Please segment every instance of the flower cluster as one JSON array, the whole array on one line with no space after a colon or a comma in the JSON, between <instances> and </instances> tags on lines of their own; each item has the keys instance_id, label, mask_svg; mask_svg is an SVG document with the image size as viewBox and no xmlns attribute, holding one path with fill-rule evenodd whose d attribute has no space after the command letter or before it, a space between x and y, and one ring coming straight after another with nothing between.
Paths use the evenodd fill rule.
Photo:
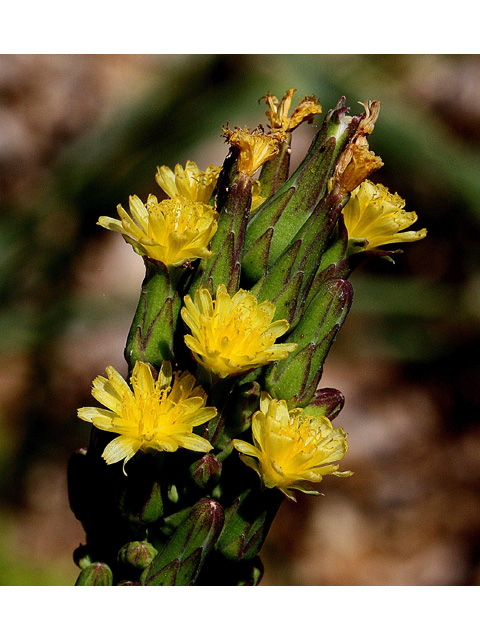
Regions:
<instances>
[{"instance_id":1,"label":"flower cluster","mask_svg":"<svg viewBox=\"0 0 480 640\"><path fill-rule=\"evenodd\" d=\"M69 483L72 508L86 529L93 560L77 584L107 583L120 574L119 584L194 584L210 552L214 559L205 565L223 584L258 584L259 578L258 552L282 499L296 500L296 491L316 495L325 476L348 477L352 472L338 468L348 449L346 431L331 424L345 403L340 390L319 388L325 360L350 309L354 291L348 279L360 257L395 253L376 249L386 244L411 242L425 238L426 230L404 231L418 219L414 212L406 212L404 199L367 179L384 162L369 149L368 139L379 117L379 101L364 101L364 112L350 117L343 97L325 116L303 160L290 175L290 154L294 131L304 122L310 123L323 110L314 96L306 96L289 115L295 89L289 89L281 100L266 93L268 127L222 129L230 149L221 168L211 164L202 172L194 162L157 167L156 180L165 197L129 198L129 214L119 203L118 218L100 216L98 224L121 235L144 260L145 277L124 352L128 367L126 379L111 366L93 381L92 395L101 406L78 409L79 418L93 425L87 460L80 455L72 467ZM90 479L75 473L77 463ZM138 454L127 475L125 465Z\"/></svg>"}]
</instances>

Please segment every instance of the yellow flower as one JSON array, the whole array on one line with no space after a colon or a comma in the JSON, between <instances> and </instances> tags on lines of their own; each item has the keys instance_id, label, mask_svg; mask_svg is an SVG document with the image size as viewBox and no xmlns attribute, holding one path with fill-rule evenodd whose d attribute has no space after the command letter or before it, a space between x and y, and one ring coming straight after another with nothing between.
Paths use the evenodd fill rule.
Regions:
<instances>
[{"instance_id":1,"label":"yellow flower","mask_svg":"<svg viewBox=\"0 0 480 640\"><path fill-rule=\"evenodd\" d=\"M258 169L266 162L275 156L278 152L277 140L272 136L256 131L249 132L246 127L242 130L236 127L233 132L226 128L222 129L230 145L238 148L240 150L237 167L239 172L244 174L249 177L253 176Z\"/></svg>"},{"instance_id":2,"label":"yellow flower","mask_svg":"<svg viewBox=\"0 0 480 640\"><path fill-rule=\"evenodd\" d=\"M178 196L158 202L156 196L150 195L145 206L137 196L131 196L129 200L131 218L120 204L117 209L121 221L105 216L100 217L97 224L107 229L121 233L126 241L130 243L138 254L163 262L166 266L180 266L187 260L192 261L198 258L209 258L212 254L207 247L217 228L217 213L210 207L204 203L188 201L184 196Z\"/></svg>"},{"instance_id":3,"label":"yellow flower","mask_svg":"<svg viewBox=\"0 0 480 640\"><path fill-rule=\"evenodd\" d=\"M266 114L271 124L272 132L282 133L284 134L295 129L305 120L311 122L314 114L321 113L322 109L314 96L305 96L294 110L291 116L287 116L290 108L293 95L296 89L290 88L285 94L279 104L277 97L268 93L264 98L269 106L269 110L267 110Z\"/></svg>"},{"instance_id":4,"label":"yellow flower","mask_svg":"<svg viewBox=\"0 0 480 640\"><path fill-rule=\"evenodd\" d=\"M193 202L199 202L208 203L216 185L221 168L210 164L205 171L200 171L194 161L187 161L184 169L179 163L175 167L174 172L168 167L164 165L157 168L156 181L165 193L171 198L179 195L184 197Z\"/></svg>"},{"instance_id":5,"label":"yellow flower","mask_svg":"<svg viewBox=\"0 0 480 640\"><path fill-rule=\"evenodd\" d=\"M273 399L266 393L262 391L259 410L254 414L252 420L252 431L253 445L238 439L232 441L233 446L240 452L242 461L257 472L267 488L277 487L289 498L295 500L293 490L299 490L305 493L320 494L313 485L322 481L324 475L348 476L352 475L352 471L338 472L338 465L332 464L343 458L348 449L345 432L340 428L333 428L331 422L325 417L316 418L305 414L302 409L289 410L285 401Z\"/></svg>"},{"instance_id":6,"label":"yellow flower","mask_svg":"<svg viewBox=\"0 0 480 640\"><path fill-rule=\"evenodd\" d=\"M206 288L196 289L194 302L189 295L185 296L185 307L181 309L182 318L191 330L193 335L185 335L185 342L196 358L205 368L221 378L242 373L274 361L286 358L297 346L296 344L274 344L276 339L284 334L289 329L289 323L285 319L272 322L276 307L267 301L261 303L249 292L241 289L231 298L225 287L222 283L217 289L215 302Z\"/></svg>"},{"instance_id":7,"label":"yellow flower","mask_svg":"<svg viewBox=\"0 0 480 640\"><path fill-rule=\"evenodd\" d=\"M424 238L427 233L426 229L399 233L417 221L417 216L415 212L404 212L405 201L397 194L392 194L382 185L365 180L352 193L350 199L342 211L349 238L354 239L366 239L368 243L368 249L391 243L416 241Z\"/></svg>"},{"instance_id":8,"label":"yellow flower","mask_svg":"<svg viewBox=\"0 0 480 640\"><path fill-rule=\"evenodd\" d=\"M140 450L151 449L172 452L181 447L194 451L207 452L212 449L212 445L205 439L193 433L193 428L206 422L215 417L217 412L214 407L206 407L206 394L200 386L196 386L196 379L187 372L182 373L176 372L173 379L171 363L167 361L163 362L156 382L149 364L137 361L131 377L131 388L113 366L106 367L107 378L99 376L93 381L92 396L107 408L85 407L78 410L78 418L90 422L99 429L120 434L107 445L102 456L108 465L124 460L124 465Z\"/></svg>"}]
</instances>

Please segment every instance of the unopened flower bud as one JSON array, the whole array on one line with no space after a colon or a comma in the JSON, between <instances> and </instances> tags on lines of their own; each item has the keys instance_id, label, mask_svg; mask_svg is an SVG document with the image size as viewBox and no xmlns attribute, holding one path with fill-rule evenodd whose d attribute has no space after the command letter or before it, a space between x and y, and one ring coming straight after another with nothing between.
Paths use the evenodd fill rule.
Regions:
<instances>
[{"instance_id":1,"label":"unopened flower bud","mask_svg":"<svg viewBox=\"0 0 480 640\"><path fill-rule=\"evenodd\" d=\"M77 579L75 586L113 586L113 577L112 572L108 565L100 562L97 562L90 565L82 571Z\"/></svg>"},{"instance_id":2,"label":"unopened flower bud","mask_svg":"<svg viewBox=\"0 0 480 640\"><path fill-rule=\"evenodd\" d=\"M121 548L118 554L118 560L124 564L131 566L142 571L149 567L153 559L157 554L157 550L149 543L145 541L135 541L128 543Z\"/></svg>"},{"instance_id":3,"label":"unopened flower bud","mask_svg":"<svg viewBox=\"0 0 480 640\"><path fill-rule=\"evenodd\" d=\"M193 463L190 467L190 473L196 485L202 489L215 486L219 481L222 469L222 462L214 455L209 453L205 455L199 460Z\"/></svg>"}]
</instances>

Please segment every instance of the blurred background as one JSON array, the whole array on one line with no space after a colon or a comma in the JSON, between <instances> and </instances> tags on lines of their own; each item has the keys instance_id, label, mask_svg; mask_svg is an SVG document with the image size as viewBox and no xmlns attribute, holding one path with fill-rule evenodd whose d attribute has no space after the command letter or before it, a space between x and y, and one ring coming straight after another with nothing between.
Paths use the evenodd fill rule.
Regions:
<instances>
[{"instance_id":1,"label":"blurred background","mask_svg":"<svg viewBox=\"0 0 480 640\"><path fill-rule=\"evenodd\" d=\"M83 530L69 510L66 488L66 464L71 451L88 443L89 425L76 419L76 407L91 405L90 384L110 363L125 375L123 350L143 279L143 264L118 234L109 233L94 224L100 215L114 216L118 202L126 206L129 195L161 194L154 178L157 165L195 160L202 170L209 164L221 165L228 149L220 132L228 120L232 126L266 124L265 105L257 100L269 91L280 98L290 86L298 90L293 105L306 94L316 94L325 114L345 94L352 115L364 111L356 102L378 98L383 106L369 145L386 165L371 178L399 193L420 218L414 228L428 227L427 239L404 247L394 265L379 259L367 263L350 278L356 292L352 310L328 358L321 386L339 388L346 396L346 406L334 423L348 431L350 448L341 468L355 471L350 479L326 478L323 483L324 498L300 495L297 504L284 502L263 548L264 585L480 585L480 262L480 57L465 55L1 55L0 62L0 585L73 585L78 574L71 552L84 540ZM302 159L317 127L304 125L293 136L292 168Z\"/></svg>"}]
</instances>

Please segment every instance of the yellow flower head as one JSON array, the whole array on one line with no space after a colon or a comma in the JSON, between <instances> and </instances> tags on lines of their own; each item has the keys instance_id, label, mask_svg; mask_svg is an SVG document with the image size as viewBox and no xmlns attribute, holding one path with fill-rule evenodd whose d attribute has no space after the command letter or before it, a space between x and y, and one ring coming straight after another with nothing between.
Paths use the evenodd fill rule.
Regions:
<instances>
[{"instance_id":1,"label":"yellow flower head","mask_svg":"<svg viewBox=\"0 0 480 640\"><path fill-rule=\"evenodd\" d=\"M131 379L131 388L117 371L110 365L106 370L108 378L99 376L93 381L92 396L107 408L85 407L78 410L78 417L89 422L99 429L121 434L107 445L102 456L108 465L124 460L124 465L140 450L151 449L172 452L181 447L194 451L207 452L213 448L208 441L192 432L193 428L206 422L215 417L217 412L214 407L206 407L206 394L200 386L196 386L196 379L188 372L172 374L171 364L167 361L163 362L157 379L155 382L149 364L137 361Z\"/></svg>"},{"instance_id":2,"label":"yellow flower head","mask_svg":"<svg viewBox=\"0 0 480 640\"><path fill-rule=\"evenodd\" d=\"M217 228L217 214L214 209L203 203L191 201L182 196L178 196L158 202L156 196L150 195L145 206L137 196L131 196L129 200L131 218L120 204L116 207L121 221L105 216L100 217L97 224L107 229L121 233L126 241L130 243L138 254L163 262L166 266L180 266L187 260L192 261L198 258L209 258L212 254L207 247Z\"/></svg>"},{"instance_id":3,"label":"yellow flower head","mask_svg":"<svg viewBox=\"0 0 480 640\"><path fill-rule=\"evenodd\" d=\"M173 198L180 195L193 202L199 202L208 203L215 187L222 167L217 167L213 165L209 165L205 171L200 171L194 161L187 161L184 169L179 163L175 167L174 172L168 167L164 165L157 168L156 181L165 193L171 198Z\"/></svg>"},{"instance_id":4,"label":"yellow flower head","mask_svg":"<svg viewBox=\"0 0 480 640\"><path fill-rule=\"evenodd\" d=\"M342 211L349 238L356 239L366 239L368 243L367 250L386 244L401 242L412 242L425 238L427 230L400 232L415 223L417 219L416 213L404 211L405 201L397 194L392 194L382 185L366 180L352 192L350 199Z\"/></svg>"},{"instance_id":5,"label":"yellow flower head","mask_svg":"<svg viewBox=\"0 0 480 640\"><path fill-rule=\"evenodd\" d=\"M276 339L284 334L289 329L289 323L285 319L272 322L276 307L267 301L261 303L249 292L241 289L231 297L227 292L225 285L218 285L215 302L207 289L202 287L197 290L193 301L189 295L185 296L185 306L181 309L182 318L193 334L185 336L185 342L196 358L205 368L221 378L242 373L274 361L286 358L297 346L296 344L274 344Z\"/></svg>"},{"instance_id":6,"label":"yellow flower head","mask_svg":"<svg viewBox=\"0 0 480 640\"><path fill-rule=\"evenodd\" d=\"M277 140L272 136L256 131L249 132L247 128L241 129L236 126L233 132L227 128L222 129L226 138L231 146L237 147L240 151L238 161L238 171L249 177L253 176L258 169L266 162L275 156L278 152Z\"/></svg>"},{"instance_id":7,"label":"yellow flower head","mask_svg":"<svg viewBox=\"0 0 480 640\"><path fill-rule=\"evenodd\" d=\"M269 110L265 112L270 121L272 132L282 133L284 134L295 129L305 120L311 122L315 114L322 112L322 108L317 102L316 96L306 96L294 110L291 116L287 116L290 108L293 95L296 89L290 88L285 94L279 104L277 97L268 93L264 98L269 106Z\"/></svg>"},{"instance_id":8,"label":"yellow flower head","mask_svg":"<svg viewBox=\"0 0 480 640\"><path fill-rule=\"evenodd\" d=\"M233 446L240 452L242 461L257 472L267 488L277 487L289 498L295 500L293 490L299 490L305 493L320 494L313 485L322 481L324 475L348 476L352 475L352 471L338 472L338 465L332 464L343 458L348 449L345 432L340 428L333 428L331 422L325 417L316 418L305 414L302 409L289 410L285 401L273 399L266 393L262 392L259 411L254 414L252 420L252 433L253 445L238 439L232 441Z\"/></svg>"}]
</instances>

